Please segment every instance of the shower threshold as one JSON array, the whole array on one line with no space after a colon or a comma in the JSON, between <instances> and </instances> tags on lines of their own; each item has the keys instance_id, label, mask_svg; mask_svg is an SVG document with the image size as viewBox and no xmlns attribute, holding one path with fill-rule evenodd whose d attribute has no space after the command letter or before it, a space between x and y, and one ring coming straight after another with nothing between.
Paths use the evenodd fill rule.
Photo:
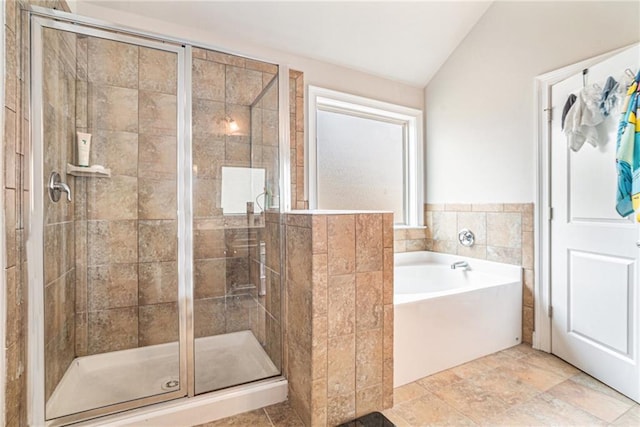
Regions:
<instances>
[{"instance_id":1,"label":"shower threshold","mask_svg":"<svg viewBox=\"0 0 640 427\"><path fill-rule=\"evenodd\" d=\"M76 358L72 362L48 401L46 407L47 420L56 418L118 403L174 391L180 388L178 355L179 351L178 342L162 344ZM278 370L250 330L195 339L195 389L197 394L220 389L269 377L280 374Z\"/></svg>"}]
</instances>

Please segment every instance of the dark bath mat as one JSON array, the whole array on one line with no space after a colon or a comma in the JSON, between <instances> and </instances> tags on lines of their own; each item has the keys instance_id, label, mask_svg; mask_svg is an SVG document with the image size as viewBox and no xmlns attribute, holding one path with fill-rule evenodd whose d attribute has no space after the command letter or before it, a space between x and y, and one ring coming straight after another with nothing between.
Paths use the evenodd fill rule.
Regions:
<instances>
[{"instance_id":1,"label":"dark bath mat","mask_svg":"<svg viewBox=\"0 0 640 427\"><path fill-rule=\"evenodd\" d=\"M395 427L395 424L394 424L380 412L374 412L337 426L339 427Z\"/></svg>"}]
</instances>

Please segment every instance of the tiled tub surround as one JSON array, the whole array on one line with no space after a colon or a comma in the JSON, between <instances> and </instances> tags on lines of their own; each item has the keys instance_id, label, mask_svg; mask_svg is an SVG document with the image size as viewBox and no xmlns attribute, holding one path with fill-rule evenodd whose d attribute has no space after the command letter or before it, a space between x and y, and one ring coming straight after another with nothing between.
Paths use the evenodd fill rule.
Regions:
<instances>
[{"instance_id":1,"label":"tiled tub surround","mask_svg":"<svg viewBox=\"0 0 640 427\"><path fill-rule=\"evenodd\" d=\"M289 391L290 402L305 424L315 426L336 425L364 414L393 406L393 243L392 214L382 213L323 211L299 211L285 214L286 230L287 347Z\"/></svg>"},{"instance_id":2,"label":"tiled tub surround","mask_svg":"<svg viewBox=\"0 0 640 427\"><path fill-rule=\"evenodd\" d=\"M394 252L398 253L430 250L431 248L430 242L427 238L429 232L427 227L396 227L394 230Z\"/></svg>"},{"instance_id":3,"label":"tiled tub surround","mask_svg":"<svg viewBox=\"0 0 640 427\"><path fill-rule=\"evenodd\" d=\"M533 294L534 278L534 205L530 203L506 203L502 204L425 204L425 222L427 226L427 248L436 252L440 252L523 266L523 304L522 321L523 329L522 340L526 343L532 343L534 315L534 298ZM461 245L457 239L458 231L464 228L470 229L475 235L475 245L469 248Z\"/></svg>"}]
</instances>

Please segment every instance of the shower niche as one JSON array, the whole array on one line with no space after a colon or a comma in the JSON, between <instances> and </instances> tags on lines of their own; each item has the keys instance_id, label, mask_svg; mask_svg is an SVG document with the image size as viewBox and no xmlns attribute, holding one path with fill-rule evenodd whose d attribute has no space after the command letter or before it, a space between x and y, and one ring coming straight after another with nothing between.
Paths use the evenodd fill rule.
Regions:
<instances>
[{"instance_id":1,"label":"shower niche","mask_svg":"<svg viewBox=\"0 0 640 427\"><path fill-rule=\"evenodd\" d=\"M282 360L282 310L278 69L276 65L163 40L136 36L49 18L43 13L31 16L32 183L34 192L29 249L30 300L34 301L34 314L40 338L42 359L32 362L43 374L36 395L42 404L43 418L55 426L151 404L228 388L280 375ZM76 165L75 132L92 133L89 163L109 168L109 178L66 167ZM70 189L71 199L49 200L45 180L55 171Z\"/></svg>"}]
</instances>

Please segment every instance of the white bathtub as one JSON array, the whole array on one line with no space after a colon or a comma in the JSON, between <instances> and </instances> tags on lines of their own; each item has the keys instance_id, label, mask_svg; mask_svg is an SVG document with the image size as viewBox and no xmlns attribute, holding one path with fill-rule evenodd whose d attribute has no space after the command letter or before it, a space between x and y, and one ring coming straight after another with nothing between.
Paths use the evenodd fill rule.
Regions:
<instances>
[{"instance_id":1,"label":"white bathtub","mask_svg":"<svg viewBox=\"0 0 640 427\"><path fill-rule=\"evenodd\" d=\"M418 379L515 345L519 344L521 339L522 287L522 269L518 266L431 252L395 253L394 283L394 386L398 387ZM470 265L468 269L451 269L452 262L465 260Z\"/></svg>"}]
</instances>

